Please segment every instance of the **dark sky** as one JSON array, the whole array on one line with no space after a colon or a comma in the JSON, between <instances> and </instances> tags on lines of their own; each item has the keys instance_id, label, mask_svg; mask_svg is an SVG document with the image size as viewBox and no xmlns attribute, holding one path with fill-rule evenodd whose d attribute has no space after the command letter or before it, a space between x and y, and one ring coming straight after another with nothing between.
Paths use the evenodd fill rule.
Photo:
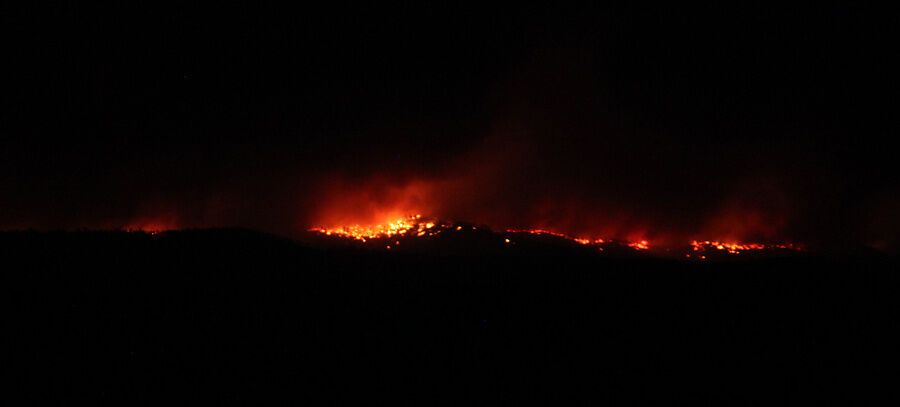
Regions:
<instances>
[{"instance_id":1,"label":"dark sky","mask_svg":"<svg viewBox=\"0 0 900 407\"><path fill-rule=\"evenodd\" d=\"M848 4L830 4L807 8L720 6L656 9L516 5L458 7L423 5L394 9L377 6L265 8L252 2L244 6L90 6L77 3L5 13L4 64L0 118L0 228L120 227L155 219L181 226L245 226L289 235L322 220L323 206L365 211L362 199L390 206L392 199L408 200L438 215L507 227L544 226L577 233L641 234L666 239L715 234L731 237L862 243L882 247L896 244L900 206L892 142L897 134L898 19L895 13Z\"/></svg>"}]
</instances>

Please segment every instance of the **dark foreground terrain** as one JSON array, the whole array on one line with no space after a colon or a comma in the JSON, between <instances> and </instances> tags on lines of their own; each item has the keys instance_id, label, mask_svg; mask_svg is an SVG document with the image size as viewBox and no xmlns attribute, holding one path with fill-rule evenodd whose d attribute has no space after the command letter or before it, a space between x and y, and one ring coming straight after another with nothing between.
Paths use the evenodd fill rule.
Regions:
<instances>
[{"instance_id":1,"label":"dark foreground terrain","mask_svg":"<svg viewBox=\"0 0 900 407\"><path fill-rule=\"evenodd\" d=\"M350 248L309 248L288 240L242 231L197 231L153 235L138 233L1 233L6 371L13 374L4 384L36 405L51 400L119 404L265 404L282 399L293 405L571 405L583 400L592 405L765 405L806 402L857 406L871 400L885 406L898 397L900 281L895 258L872 253L840 256L808 255L721 262L687 262L646 258L613 258L561 250L446 254L371 252Z\"/></svg>"}]
</instances>

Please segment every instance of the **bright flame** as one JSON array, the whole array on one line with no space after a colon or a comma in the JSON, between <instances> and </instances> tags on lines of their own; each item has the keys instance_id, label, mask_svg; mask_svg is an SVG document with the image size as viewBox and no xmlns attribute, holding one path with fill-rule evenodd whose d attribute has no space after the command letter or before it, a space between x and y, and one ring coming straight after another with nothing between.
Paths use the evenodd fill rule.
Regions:
<instances>
[{"instance_id":1,"label":"bright flame","mask_svg":"<svg viewBox=\"0 0 900 407\"><path fill-rule=\"evenodd\" d=\"M377 239L390 238L396 236L430 236L441 232L433 229L436 224L432 221L422 221L420 213L402 218L398 218L374 225L361 225L343 226L331 228L319 227L310 230L321 233L328 236L335 236L353 239L363 242L372 239ZM390 245L385 247L390 250Z\"/></svg>"},{"instance_id":2,"label":"bright flame","mask_svg":"<svg viewBox=\"0 0 900 407\"><path fill-rule=\"evenodd\" d=\"M649 248L649 242L646 240L639 240L641 241L633 242L629 243L628 246L633 248L637 250L648 250Z\"/></svg>"},{"instance_id":3,"label":"bright flame","mask_svg":"<svg viewBox=\"0 0 900 407\"><path fill-rule=\"evenodd\" d=\"M461 231L463 226L438 222L435 218L424 218L419 214L396 218L373 225L360 225L314 228L309 230L325 235L356 240L365 243L371 240L380 240L384 248L389 250L401 244L401 239L434 236L444 231ZM746 251L779 249L794 250L803 250L800 246L793 244L773 244L747 243L711 240L692 240L690 244L690 251L683 256L687 258L706 259L708 254L718 252L730 254L739 254ZM558 232L542 229L507 229L502 243L509 244L513 243L509 234L528 234L542 236L552 236L582 245L594 247L602 251L610 245L627 247L637 251L646 251L652 249L649 240L621 241L599 238L575 237ZM477 230L474 226L470 230Z\"/></svg>"},{"instance_id":4,"label":"bright flame","mask_svg":"<svg viewBox=\"0 0 900 407\"><path fill-rule=\"evenodd\" d=\"M723 251L732 254L738 254L745 251L758 250L784 249L791 250L799 250L799 247L793 244L771 244L749 243L710 241L709 240L701 241L693 240L691 244L693 251L697 252L718 251Z\"/></svg>"}]
</instances>

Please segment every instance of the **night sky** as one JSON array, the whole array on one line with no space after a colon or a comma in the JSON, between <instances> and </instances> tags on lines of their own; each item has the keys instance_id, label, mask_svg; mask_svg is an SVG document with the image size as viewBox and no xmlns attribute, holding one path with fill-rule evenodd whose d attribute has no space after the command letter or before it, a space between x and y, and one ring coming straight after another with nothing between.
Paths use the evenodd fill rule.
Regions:
<instances>
[{"instance_id":1,"label":"night sky","mask_svg":"<svg viewBox=\"0 0 900 407\"><path fill-rule=\"evenodd\" d=\"M680 240L699 237L804 241L830 245L858 244L896 249L900 227L900 199L893 142L898 133L898 18L895 13L843 3L796 9L734 6L652 9L514 5L458 7L422 5L397 9L375 6L264 8L258 5L207 7L93 6L75 3L5 14L4 63L0 117L0 228L82 228L242 226L290 236L323 222L359 221L385 210L419 210L440 217L506 227L544 227L567 232Z\"/></svg>"}]
</instances>

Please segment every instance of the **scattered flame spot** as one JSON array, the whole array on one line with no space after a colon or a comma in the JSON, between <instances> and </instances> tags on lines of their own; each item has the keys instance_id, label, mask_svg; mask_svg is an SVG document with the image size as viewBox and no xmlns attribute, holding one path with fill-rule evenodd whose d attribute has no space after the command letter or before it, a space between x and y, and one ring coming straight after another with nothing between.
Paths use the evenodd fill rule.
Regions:
<instances>
[{"instance_id":1,"label":"scattered flame spot","mask_svg":"<svg viewBox=\"0 0 900 407\"><path fill-rule=\"evenodd\" d=\"M791 243L783 244L771 244L749 243L730 242L710 241L709 240L701 241L695 240L691 242L693 252L710 252L714 251L725 252L731 254L739 254L746 251L782 249L789 250L800 250L800 246ZM700 256L702 259L706 256Z\"/></svg>"},{"instance_id":2,"label":"scattered flame spot","mask_svg":"<svg viewBox=\"0 0 900 407\"><path fill-rule=\"evenodd\" d=\"M342 226L329 228L321 227L309 230L328 236L351 239L366 243L372 240L378 241L388 250L400 245L403 239L435 236L446 230L461 231L464 226L442 223L434 218L423 218L421 213L384 221L374 225L362 225ZM720 253L735 255L748 251L781 249L788 250L802 250L801 246L790 243L770 244L733 242L710 240L690 241L689 251L684 258L705 260L710 253ZM647 251L651 249L650 241L644 239L635 241L621 241L599 238L574 237L558 232L542 229L507 229L505 234L527 234L560 238L581 245L595 247L602 252L605 247L626 247L638 251ZM503 239L504 244L511 244L512 240L508 236ZM478 230L473 225L470 230Z\"/></svg>"},{"instance_id":3,"label":"scattered flame spot","mask_svg":"<svg viewBox=\"0 0 900 407\"><path fill-rule=\"evenodd\" d=\"M637 250L648 250L649 248L649 242L646 240L641 240L637 242L632 242L627 245Z\"/></svg>"},{"instance_id":4,"label":"scattered flame spot","mask_svg":"<svg viewBox=\"0 0 900 407\"><path fill-rule=\"evenodd\" d=\"M417 214L401 218L395 219L374 225L357 225L329 228L319 227L310 230L321 233L327 236L334 236L353 239L363 242L372 239L378 239L389 238L397 236L405 236L414 232L416 236L430 236L439 233L439 230L432 230L436 224L432 220L425 223L420 222L421 215ZM395 244L399 244L399 241L395 240Z\"/></svg>"}]
</instances>

